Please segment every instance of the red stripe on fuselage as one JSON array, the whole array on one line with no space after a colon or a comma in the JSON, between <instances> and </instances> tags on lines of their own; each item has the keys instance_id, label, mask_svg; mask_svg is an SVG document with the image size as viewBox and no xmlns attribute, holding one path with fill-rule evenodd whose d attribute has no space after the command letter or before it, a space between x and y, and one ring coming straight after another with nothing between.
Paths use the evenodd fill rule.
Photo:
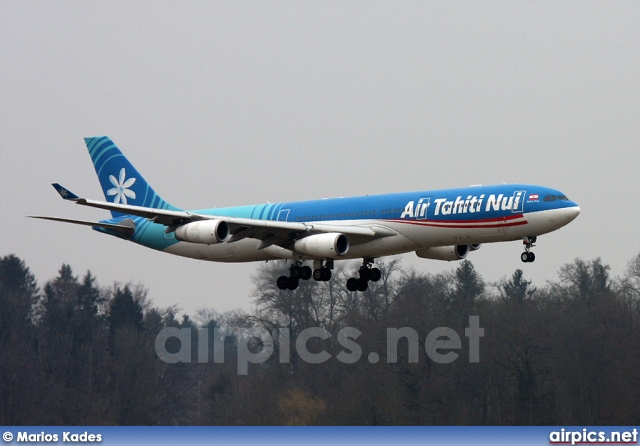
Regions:
<instances>
[{"instance_id":1,"label":"red stripe on fuselage","mask_svg":"<svg viewBox=\"0 0 640 446\"><path fill-rule=\"evenodd\" d=\"M446 228L464 229L483 228L498 228L525 225L529 223L525 220L515 221L523 218L523 214L515 214L517 215L503 217L475 220L455 220L451 221L445 220L407 220L401 219L387 220L385 221L423 226Z\"/></svg>"},{"instance_id":2,"label":"red stripe on fuselage","mask_svg":"<svg viewBox=\"0 0 640 446\"><path fill-rule=\"evenodd\" d=\"M446 220L437 220L431 219L430 222L443 223L458 223L462 224L475 223L501 222L503 221L512 220L523 218L523 214L514 214L508 216L482 219L472 220L452 220L454 221ZM395 220L398 221L403 221L401 220Z\"/></svg>"}]
</instances>

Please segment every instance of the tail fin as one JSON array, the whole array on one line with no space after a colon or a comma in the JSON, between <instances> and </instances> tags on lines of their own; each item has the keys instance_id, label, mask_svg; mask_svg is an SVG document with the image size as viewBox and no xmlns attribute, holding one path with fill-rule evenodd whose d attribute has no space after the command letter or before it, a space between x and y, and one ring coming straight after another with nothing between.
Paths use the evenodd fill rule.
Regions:
<instances>
[{"instance_id":1,"label":"tail fin","mask_svg":"<svg viewBox=\"0 0 640 446\"><path fill-rule=\"evenodd\" d=\"M179 210L163 200L144 179L113 142L109 137L102 136L84 138L92 160L104 194L107 201L122 204L127 204L161 209ZM111 211L114 218L123 214L119 212Z\"/></svg>"}]
</instances>

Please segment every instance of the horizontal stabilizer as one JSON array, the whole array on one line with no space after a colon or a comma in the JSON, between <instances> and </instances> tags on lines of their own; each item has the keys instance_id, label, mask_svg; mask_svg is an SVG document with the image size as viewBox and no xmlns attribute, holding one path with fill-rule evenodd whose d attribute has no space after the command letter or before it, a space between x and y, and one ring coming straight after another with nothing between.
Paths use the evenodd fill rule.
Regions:
<instances>
[{"instance_id":1,"label":"horizontal stabilizer","mask_svg":"<svg viewBox=\"0 0 640 446\"><path fill-rule=\"evenodd\" d=\"M64 187L57 183L52 183L53 186L63 199L70 200L75 200L79 199L79 197Z\"/></svg>"},{"instance_id":2,"label":"horizontal stabilizer","mask_svg":"<svg viewBox=\"0 0 640 446\"><path fill-rule=\"evenodd\" d=\"M30 218L42 219L88 226L101 228L115 231L123 237L128 238L134 234L135 230L135 226L131 220L126 220L118 224L108 223L92 222L80 220L53 217L39 216L27 216Z\"/></svg>"}]
</instances>

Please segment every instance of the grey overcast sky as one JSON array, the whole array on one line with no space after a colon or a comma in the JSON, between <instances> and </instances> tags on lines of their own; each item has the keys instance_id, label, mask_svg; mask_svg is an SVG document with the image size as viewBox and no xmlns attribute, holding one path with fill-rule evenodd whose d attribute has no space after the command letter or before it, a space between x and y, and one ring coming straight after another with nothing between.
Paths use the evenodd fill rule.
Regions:
<instances>
[{"instance_id":1,"label":"grey overcast sky","mask_svg":"<svg viewBox=\"0 0 640 446\"><path fill-rule=\"evenodd\" d=\"M224 311L238 307L250 310L256 264L218 264L171 256L72 225L28 219L25 215L46 215L85 219L106 218L107 212L64 203L49 184L56 181L87 198L103 198L82 137L108 134L167 201L186 209L511 182L535 183L560 189L581 206L582 214L567 227L538 239L536 263L521 264L521 242L487 245L469 257L487 282L497 281L521 267L537 286L556 279L558 268L576 258L591 259L599 256L612 267L612 275L622 275L629 260L640 250L640 1L425 1L421 2L353 1L0 1L0 11L0 255L14 253L23 258L43 285L66 262L80 275L89 268L103 286L118 281L145 284L156 306L178 305L189 314L202 305ZM451 270L458 264L421 259L407 253L401 263L430 273Z\"/></svg>"}]
</instances>

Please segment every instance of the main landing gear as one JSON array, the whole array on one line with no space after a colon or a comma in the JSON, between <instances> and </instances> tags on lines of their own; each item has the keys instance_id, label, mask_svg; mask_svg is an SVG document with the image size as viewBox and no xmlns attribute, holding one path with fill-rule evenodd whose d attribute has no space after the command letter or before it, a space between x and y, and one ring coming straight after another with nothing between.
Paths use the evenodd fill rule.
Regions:
<instances>
[{"instance_id":1,"label":"main landing gear","mask_svg":"<svg viewBox=\"0 0 640 446\"><path fill-rule=\"evenodd\" d=\"M379 281L381 277L381 270L373 267L373 259L364 259L363 264L358 271L359 278L349 278L346 284L348 291L358 291L362 292L367 290L369 281L375 282Z\"/></svg>"},{"instance_id":2,"label":"main landing gear","mask_svg":"<svg viewBox=\"0 0 640 446\"><path fill-rule=\"evenodd\" d=\"M300 280L309 280L312 276L317 281L328 281L331 277L331 269L333 269L333 260L328 260L323 263L322 261L314 261L314 271L308 266L303 265L302 262L297 262L290 267L290 272L289 276L280 276L277 280L277 285L279 289L284 290L288 289L293 290L297 289Z\"/></svg>"},{"instance_id":3,"label":"main landing gear","mask_svg":"<svg viewBox=\"0 0 640 446\"><path fill-rule=\"evenodd\" d=\"M530 251L537 239L537 236L527 236L523 238L523 243L525 246L525 252L521 253L521 258L522 262L526 263L530 262L534 262L535 258L535 254Z\"/></svg>"}]
</instances>

